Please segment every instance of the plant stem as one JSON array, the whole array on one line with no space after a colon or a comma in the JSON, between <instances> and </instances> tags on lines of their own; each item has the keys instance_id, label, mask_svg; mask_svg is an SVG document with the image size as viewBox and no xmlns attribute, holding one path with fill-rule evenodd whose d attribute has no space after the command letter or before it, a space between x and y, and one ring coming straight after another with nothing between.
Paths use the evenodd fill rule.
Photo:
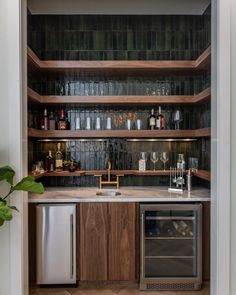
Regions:
<instances>
[{"instance_id":1,"label":"plant stem","mask_svg":"<svg viewBox=\"0 0 236 295\"><path fill-rule=\"evenodd\" d=\"M3 198L4 200L12 193L12 189L10 189L9 193Z\"/></svg>"}]
</instances>

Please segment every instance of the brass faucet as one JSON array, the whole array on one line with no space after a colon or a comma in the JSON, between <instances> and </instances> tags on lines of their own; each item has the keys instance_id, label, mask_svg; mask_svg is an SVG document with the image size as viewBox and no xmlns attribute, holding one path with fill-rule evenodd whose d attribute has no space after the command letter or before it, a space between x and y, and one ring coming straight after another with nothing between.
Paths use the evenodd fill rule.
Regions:
<instances>
[{"instance_id":1,"label":"brass faucet","mask_svg":"<svg viewBox=\"0 0 236 295\"><path fill-rule=\"evenodd\" d=\"M112 162L108 161L108 165L107 170L108 179L104 181L105 180L102 180L103 175L101 174L95 175L93 176L99 177L99 188L100 192L102 190L102 186L105 185L116 185L116 188L118 191L119 187L119 177L125 176L121 174L120 175L116 175L116 181L111 181L111 163Z\"/></svg>"}]
</instances>

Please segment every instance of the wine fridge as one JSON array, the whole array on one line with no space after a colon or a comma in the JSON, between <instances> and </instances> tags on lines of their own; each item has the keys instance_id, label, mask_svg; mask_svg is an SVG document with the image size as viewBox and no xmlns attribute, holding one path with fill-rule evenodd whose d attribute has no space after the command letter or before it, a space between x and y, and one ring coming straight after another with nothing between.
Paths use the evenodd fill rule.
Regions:
<instances>
[{"instance_id":1,"label":"wine fridge","mask_svg":"<svg viewBox=\"0 0 236 295\"><path fill-rule=\"evenodd\" d=\"M200 290L202 282L202 204L140 204L141 242L140 283L140 290Z\"/></svg>"}]
</instances>

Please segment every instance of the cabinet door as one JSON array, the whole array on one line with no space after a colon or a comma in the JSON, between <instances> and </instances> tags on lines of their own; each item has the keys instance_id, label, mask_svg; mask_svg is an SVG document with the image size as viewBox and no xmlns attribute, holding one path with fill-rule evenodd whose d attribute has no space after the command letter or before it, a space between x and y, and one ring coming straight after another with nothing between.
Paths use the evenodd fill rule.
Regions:
<instances>
[{"instance_id":1,"label":"cabinet door","mask_svg":"<svg viewBox=\"0 0 236 295\"><path fill-rule=\"evenodd\" d=\"M106 203L81 203L80 208L80 274L80 280L89 281L108 280L107 276L108 244L108 240L107 236L108 230L108 216L107 212L108 208Z\"/></svg>"},{"instance_id":2,"label":"cabinet door","mask_svg":"<svg viewBox=\"0 0 236 295\"><path fill-rule=\"evenodd\" d=\"M109 244L109 280L127 280L134 281L136 278L136 237L136 203L109 203L109 217L110 221Z\"/></svg>"}]
</instances>

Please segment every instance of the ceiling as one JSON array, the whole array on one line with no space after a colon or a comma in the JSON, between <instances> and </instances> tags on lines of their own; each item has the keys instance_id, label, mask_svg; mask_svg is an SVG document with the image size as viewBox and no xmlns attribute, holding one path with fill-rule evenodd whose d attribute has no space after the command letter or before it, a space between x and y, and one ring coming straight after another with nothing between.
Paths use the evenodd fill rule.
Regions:
<instances>
[{"instance_id":1,"label":"ceiling","mask_svg":"<svg viewBox=\"0 0 236 295\"><path fill-rule=\"evenodd\" d=\"M164 15L195 15L202 14L210 3L210 0L140 0L85 0L28 0L28 7L32 14L112 14L121 14Z\"/></svg>"}]
</instances>

